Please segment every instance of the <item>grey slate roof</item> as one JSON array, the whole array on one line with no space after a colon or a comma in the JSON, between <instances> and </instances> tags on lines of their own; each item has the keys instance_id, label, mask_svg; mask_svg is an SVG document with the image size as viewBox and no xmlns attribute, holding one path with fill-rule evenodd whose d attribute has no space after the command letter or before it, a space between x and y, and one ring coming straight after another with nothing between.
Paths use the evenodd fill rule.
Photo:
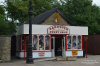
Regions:
<instances>
[{"instance_id":1,"label":"grey slate roof","mask_svg":"<svg viewBox=\"0 0 100 66\"><path fill-rule=\"evenodd\" d=\"M62 16L62 18L66 20L67 23L68 21L68 24L73 25L71 21L66 17L65 19L65 17L62 13L62 12L57 9L57 8L53 8L55 9L50 10L39 15L34 18L33 23L34 24L41 24L54 13L57 12Z\"/></svg>"}]
</instances>

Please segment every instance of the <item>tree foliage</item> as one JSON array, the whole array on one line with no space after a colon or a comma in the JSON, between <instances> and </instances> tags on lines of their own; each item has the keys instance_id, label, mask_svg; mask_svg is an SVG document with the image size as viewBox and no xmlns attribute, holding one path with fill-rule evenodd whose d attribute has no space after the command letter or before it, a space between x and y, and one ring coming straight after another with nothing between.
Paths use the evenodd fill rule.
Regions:
<instances>
[{"instance_id":1,"label":"tree foliage","mask_svg":"<svg viewBox=\"0 0 100 66\"><path fill-rule=\"evenodd\" d=\"M16 31L15 28L15 24L7 21L5 16L5 12L4 7L0 6L0 35L11 35Z\"/></svg>"},{"instance_id":2,"label":"tree foliage","mask_svg":"<svg viewBox=\"0 0 100 66\"><path fill-rule=\"evenodd\" d=\"M87 26L89 27L89 34L100 34L100 21L99 23L100 19L100 8L97 6L92 4L92 0L33 0L33 13L34 17L46 11L56 7L60 9L64 14L66 18L70 19L73 23L74 25ZM27 21L28 19L28 0L15 0L12 2L7 2L7 6L8 5L6 9L7 9L8 13L8 16L14 20L19 20L19 22L24 23L29 22Z\"/></svg>"},{"instance_id":3,"label":"tree foliage","mask_svg":"<svg viewBox=\"0 0 100 66\"><path fill-rule=\"evenodd\" d=\"M8 7L6 8L8 12L8 16L13 19L15 20L19 20L19 22L24 23L29 22L27 21L28 19L28 10L29 6L28 8L29 4L28 1L30 0L15 0L13 1L8 1L7 3ZM32 1L33 3L33 13L34 17L42 13L43 12L44 12L51 9L52 7L53 6L49 3L53 1L51 0L34 0Z\"/></svg>"},{"instance_id":4,"label":"tree foliage","mask_svg":"<svg viewBox=\"0 0 100 66\"><path fill-rule=\"evenodd\" d=\"M99 23L100 17L100 8L97 6L92 4L92 0L60 0L60 4L59 2L54 3L54 7L58 7L61 11L62 9L62 11L66 17L72 21L73 23L73 25L84 26L88 26L89 28L89 34L93 35L94 34L100 34L100 21Z\"/></svg>"}]
</instances>

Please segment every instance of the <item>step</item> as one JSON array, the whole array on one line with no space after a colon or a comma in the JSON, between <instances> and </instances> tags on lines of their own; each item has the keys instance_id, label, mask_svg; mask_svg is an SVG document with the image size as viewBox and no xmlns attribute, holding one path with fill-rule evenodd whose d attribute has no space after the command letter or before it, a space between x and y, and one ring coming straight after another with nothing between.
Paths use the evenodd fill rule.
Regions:
<instances>
[{"instance_id":1,"label":"step","mask_svg":"<svg viewBox=\"0 0 100 66\"><path fill-rule=\"evenodd\" d=\"M64 61L66 60L62 57L56 57L56 60L59 61Z\"/></svg>"},{"instance_id":2,"label":"step","mask_svg":"<svg viewBox=\"0 0 100 66\"><path fill-rule=\"evenodd\" d=\"M38 59L34 59L34 62L42 61L46 61L55 60L57 58L40 58Z\"/></svg>"},{"instance_id":3,"label":"step","mask_svg":"<svg viewBox=\"0 0 100 66\"><path fill-rule=\"evenodd\" d=\"M66 60L69 61L76 61L77 57L67 57Z\"/></svg>"}]
</instances>

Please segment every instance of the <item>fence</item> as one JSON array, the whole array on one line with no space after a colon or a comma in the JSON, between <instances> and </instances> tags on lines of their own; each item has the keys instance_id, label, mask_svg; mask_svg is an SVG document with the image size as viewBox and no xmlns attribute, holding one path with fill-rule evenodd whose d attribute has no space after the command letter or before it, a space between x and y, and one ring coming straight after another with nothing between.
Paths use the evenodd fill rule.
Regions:
<instances>
[{"instance_id":1,"label":"fence","mask_svg":"<svg viewBox=\"0 0 100 66\"><path fill-rule=\"evenodd\" d=\"M96 55L100 55L100 35L90 35L92 36L88 36L88 54Z\"/></svg>"}]
</instances>

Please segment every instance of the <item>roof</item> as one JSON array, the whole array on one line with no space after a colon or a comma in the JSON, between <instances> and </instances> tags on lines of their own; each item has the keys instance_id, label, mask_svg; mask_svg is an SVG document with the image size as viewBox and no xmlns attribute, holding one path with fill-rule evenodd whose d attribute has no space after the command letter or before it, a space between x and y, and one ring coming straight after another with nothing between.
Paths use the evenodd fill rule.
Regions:
<instances>
[{"instance_id":1,"label":"roof","mask_svg":"<svg viewBox=\"0 0 100 66\"><path fill-rule=\"evenodd\" d=\"M35 17L33 21L33 24L41 24L48 18L53 14L56 12L58 12L62 17L62 18L66 20L67 23L68 21L68 24L73 25L72 22L73 21L70 21L67 17L66 18L60 10L57 9L59 8L54 8L54 9L47 11ZM75 24L74 23L74 25L75 25Z\"/></svg>"}]
</instances>

